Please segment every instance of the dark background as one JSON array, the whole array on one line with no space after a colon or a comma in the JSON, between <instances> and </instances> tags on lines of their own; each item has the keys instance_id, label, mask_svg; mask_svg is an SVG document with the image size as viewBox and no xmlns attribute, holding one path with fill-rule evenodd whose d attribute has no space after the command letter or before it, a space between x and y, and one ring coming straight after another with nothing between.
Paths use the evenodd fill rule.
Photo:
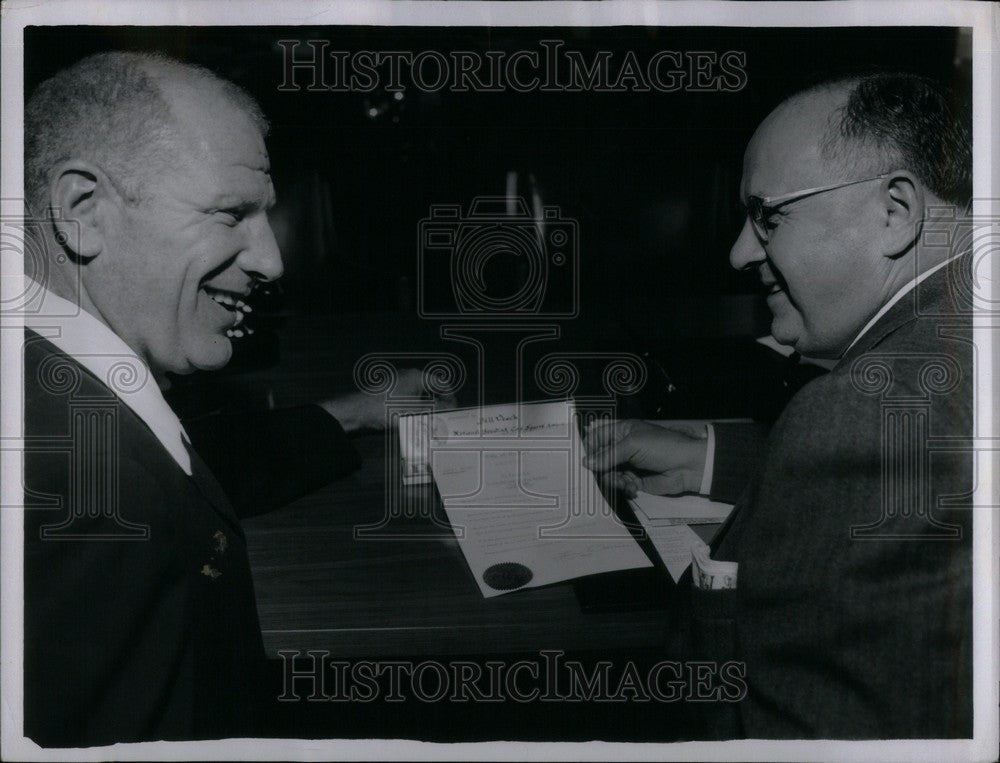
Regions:
<instances>
[{"instance_id":1,"label":"dark background","mask_svg":"<svg viewBox=\"0 0 1000 763\"><path fill-rule=\"evenodd\" d=\"M665 407L664 376L651 366L650 375L661 387L631 412L677 415L745 415L770 406L760 386L749 339L767 333L769 318L753 273L737 273L728 266L728 251L744 220L738 197L743 150L757 124L785 95L818 78L876 67L909 70L937 78L965 97L971 85L971 34L950 28L741 29L737 28L438 28L332 27L236 28L32 27L25 31L25 80L27 93L42 79L89 53L110 49L154 50L207 66L250 90L273 123L268 143L278 197L272 220L287 267L278 292L257 310L258 337L242 343L228 375L274 363L282 345L287 359L290 334L337 343L354 353L330 382L349 385L348 368L365 350L407 348L436 338L439 323L417 319L418 224L435 204L457 204L466 210L475 195L504 195L507 171L535 176L543 201L578 223L580 317L562 323L562 348L653 353L680 390ZM308 92L304 73L298 75L301 92L281 92L284 55L278 40L329 39L328 50L360 51L540 50L539 40L560 40L590 61L597 50L612 51L612 72L631 49L643 66L656 51L745 51L748 80L740 92L498 93L422 92L409 85L401 103L382 92ZM388 326L379 347L351 346L360 327Z\"/></svg>"}]
</instances>

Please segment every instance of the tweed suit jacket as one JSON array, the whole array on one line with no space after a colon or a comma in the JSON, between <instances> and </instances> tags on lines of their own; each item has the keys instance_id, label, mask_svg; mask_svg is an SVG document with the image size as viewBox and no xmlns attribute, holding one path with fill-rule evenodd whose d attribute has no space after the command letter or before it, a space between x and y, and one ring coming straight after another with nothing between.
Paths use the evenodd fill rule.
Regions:
<instances>
[{"instance_id":1,"label":"tweed suit jacket","mask_svg":"<svg viewBox=\"0 0 1000 763\"><path fill-rule=\"evenodd\" d=\"M934 273L890 309L847 353L831 372L807 384L794 396L768 435L759 469L711 545L714 559L739 562L737 589L721 591L691 590L690 645L693 658L745 663L747 691L741 702L708 707L701 732L710 737L791 738L946 738L971 737L972 513L966 506L973 483L971 453L948 446L973 434L973 353L969 304L960 286L969 283L967 256ZM718 467L735 462L731 438L737 429L717 428ZM713 497L733 500L734 482L721 473L713 486Z\"/></svg>"},{"instance_id":2,"label":"tweed suit jacket","mask_svg":"<svg viewBox=\"0 0 1000 763\"><path fill-rule=\"evenodd\" d=\"M27 330L25 344L25 459L24 660L25 734L43 746L90 746L119 742L251 735L256 727L264 654L244 533L233 505L284 502L358 465L358 459L336 421L315 407L243 421L220 420L214 428L205 423L189 429L197 446L196 432L213 428L218 438L230 433L229 456L211 453L221 472L245 476L222 487L196 452L191 451L194 476L187 476L148 427L104 382L42 337ZM248 441L247 428L258 436Z\"/></svg>"}]
</instances>

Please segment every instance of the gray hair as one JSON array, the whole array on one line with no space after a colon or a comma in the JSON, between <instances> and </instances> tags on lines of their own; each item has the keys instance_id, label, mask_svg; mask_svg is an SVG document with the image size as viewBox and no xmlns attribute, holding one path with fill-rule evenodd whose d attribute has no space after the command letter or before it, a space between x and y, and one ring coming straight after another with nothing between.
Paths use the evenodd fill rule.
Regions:
<instances>
[{"instance_id":1,"label":"gray hair","mask_svg":"<svg viewBox=\"0 0 1000 763\"><path fill-rule=\"evenodd\" d=\"M32 212L43 215L49 206L48 189L53 168L72 157L94 162L106 171L129 203L138 203L142 198L144 182L151 172L176 162L175 118L158 82L160 76L189 76L218 89L224 99L247 115L264 136L268 131L268 123L256 101L243 88L218 76L207 68L181 62L159 54L113 51L92 55L59 72L38 86L25 106L25 189Z\"/></svg>"},{"instance_id":2,"label":"gray hair","mask_svg":"<svg viewBox=\"0 0 1000 763\"><path fill-rule=\"evenodd\" d=\"M827 160L840 165L847 174L876 174L897 170L910 170L940 199L965 208L972 198L972 174L971 109L968 101L957 98L933 80L909 73L880 72L835 80L810 88L806 93L823 88L844 88L847 92L846 102L834 114L821 146L822 155Z\"/></svg>"}]
</instances>

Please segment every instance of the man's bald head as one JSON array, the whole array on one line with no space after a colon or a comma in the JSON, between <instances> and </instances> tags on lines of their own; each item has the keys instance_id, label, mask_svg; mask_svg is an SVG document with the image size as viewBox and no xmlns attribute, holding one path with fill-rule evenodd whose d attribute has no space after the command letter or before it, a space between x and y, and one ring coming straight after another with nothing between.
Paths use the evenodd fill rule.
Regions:
<instances>
[{"instance_id":1,"label":"man's bald head","mask_svg":"<svg viewBox=\"0 0 1000 763\"><path fill-rule=\"evenodd\" d=\"M742 188L744 198L749 195L770 196L793 190L818 186L849 179L841 167L834 165L824 149L824 136L835 129L833 116L843 107L848 95L845 89L831 87L799 94L788 99L773 110L757 128L745 154L744 181L753 180L753 187Z\"/></svg>"},{"instance_id":2,"label":"man's bald head","mask_svg":"<svg viewBox=\"0 0 1000 763\"><path fill-rule=\"evenodd\" d=\"M42 83L32 95L25 107L25 184L29 205L37 215L49 208L48 189L54 168L70 159L82 159L97 164L117 183L123 196L134 204L142 199L145 182L152 173L172 166L178 159L175 139L178 122L174 107L177 97L187 92L200 92L203 98L221 99L247 115L264 136L267 132L267 122L254 99L239 86L218 77L209 70L151 53L111 52L89 56Z\"/></svg>"}]
</instances>

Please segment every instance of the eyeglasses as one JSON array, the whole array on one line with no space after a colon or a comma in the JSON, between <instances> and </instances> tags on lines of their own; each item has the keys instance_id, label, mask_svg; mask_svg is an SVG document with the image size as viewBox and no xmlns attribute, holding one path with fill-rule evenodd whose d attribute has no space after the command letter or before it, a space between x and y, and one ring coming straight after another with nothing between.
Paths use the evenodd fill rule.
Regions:
<instances>
[{"instance_id":1,"label":"eyeglasses","mask_svg":"<svg viewBox=\"0 0 1000 763\"><path fill-rule=\"evenodd\" d=\"M747 206L748 217L753 227L755 232L762 244L768 243L770 231L767 226L767 221L778 208L809 196L887 177L889 173L885 173L876 176L858 180L806 189L774 197L762 197L752 195L748 197Z\"/></svg>"}]
</instances>

